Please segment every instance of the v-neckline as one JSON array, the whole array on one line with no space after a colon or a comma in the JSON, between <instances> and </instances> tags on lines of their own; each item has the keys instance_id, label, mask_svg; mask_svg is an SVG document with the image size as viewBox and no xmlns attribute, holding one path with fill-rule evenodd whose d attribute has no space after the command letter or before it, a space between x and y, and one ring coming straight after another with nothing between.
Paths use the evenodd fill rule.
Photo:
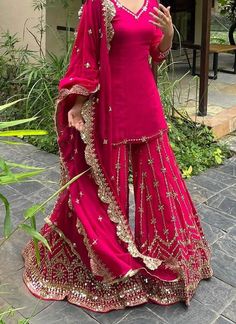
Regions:
<instances>
[{"instance_id":1,"label":"v-neckline","mask_svg":"<svg viewBox=\"0 0 236 324\"><path fill-rule=\"evenodd\" d=\"M130 14L136 18L134 19L138 19L145 10L146 12L148 3L149 0L144 0L143 4L140 8L136 13L132 11L132 10L128 8L124 5L118 0L115 0L115 2L118 7L123 9Z\"/></svg>"}]
</instances>

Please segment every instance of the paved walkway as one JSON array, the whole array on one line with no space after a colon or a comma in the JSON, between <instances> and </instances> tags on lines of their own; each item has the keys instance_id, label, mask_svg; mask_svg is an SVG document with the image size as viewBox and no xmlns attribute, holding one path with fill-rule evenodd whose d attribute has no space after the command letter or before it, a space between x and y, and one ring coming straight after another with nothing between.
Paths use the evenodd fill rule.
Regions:
<instances>
[{"instance_id":1,"label":"paved walkway","mask_svg":"<svg viewBox=\"0 0 236 324\"><path fill-rule=\"evenodd\" d=\"M206 236L213 248L213 256L212 263L215 275L208 281L201 281L197 291L188 309L183 303L167 306L160 306L151 304L103 314L93 313L63 301L59 302L43 301L37 299L30 294L22 281L23 262L20 252L29 238L26 234L21 231L17 230L13 237L0 250L0 286L0 290L5 292L0 294L0 309L12 305L16 308L23 308L18 310L14 319L6 320L6 323L17 323L17 319L33 316L29 323L36 324L52 323L73 324L119 323L126 324L156 324L160 323L181 324L208 324L212 323L223 324L236 323L236 155L222 165L216 168L212 168L198 176L194 176L186 182L201 217ZM31 145L17 146L7 146L0 143L0 155L9 160L30 165L45 167L46 171L29 182L3 187L0 191L8 197L11 203L14 228L22 218L22 212L34 203L42 201L58 188L59 172L59 162L57 156L40 151ZM38 230L43 224L43 215L38 220ZM53 204L52 203L46 208L49 214ZM3 215L4 209L0 204L0 215ZM0 220L0 233L2 233L2 216Z\"/></svg>"}]
</instances>

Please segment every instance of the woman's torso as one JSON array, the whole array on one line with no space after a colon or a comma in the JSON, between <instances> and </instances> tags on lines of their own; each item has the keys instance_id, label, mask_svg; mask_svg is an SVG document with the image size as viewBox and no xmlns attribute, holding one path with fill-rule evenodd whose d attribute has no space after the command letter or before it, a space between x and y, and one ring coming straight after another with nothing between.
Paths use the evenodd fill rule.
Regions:
<instances>
[{"instance_id":1,"label":"woman's torso","mask_svg":"<svg viewBox=\"0 0 236 324\"><path fill-rule=\"evenodd\" d=\"M153 75L149 60L149 52L151 40L153 39L156 27L148 21L150 17L149 13L156 4L156 0L144 0L144 3L137 13L135 14L123 6L123 8L117 0L112 0L116 8L116 14L112 22L114 30L114 34L109 55L111 71L112 105L113 142L116 143L126 140L139 139L144 136L149 137L157 133L160 129L167 128L167 124L165 118L158 90Z\"/></svg>"}]
</instances>

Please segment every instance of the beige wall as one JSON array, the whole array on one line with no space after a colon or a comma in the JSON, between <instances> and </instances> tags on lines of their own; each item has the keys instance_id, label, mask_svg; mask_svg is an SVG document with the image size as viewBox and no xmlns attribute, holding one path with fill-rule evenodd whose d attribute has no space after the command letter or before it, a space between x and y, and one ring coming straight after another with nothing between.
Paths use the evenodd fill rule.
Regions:
<instances>
[{"instance_id":1,"label":"beige wall","mask_svg":"<svg viewBox=\"0 0 236 324\"><path fill-rule=\"evenodd\" d=\"M26 26L31 32L36 33L36 31L33 27L39 23L39 11L34 11L32 5L34 0L0 0L0 33L9 30L11 34L17 33L21 41L20 45L26 46L28 44L30 50L36 51L40 50L34 39L27 30ZM69 17L68 23L72 27L76 27L78 20L78 10L80 9L82 2L81 0L70 0L70 4L69 9L65 9L57 2L56 6L47 7L47 9L43 11L43 17L46 29L46 34L44 34L42 45L43 52L46 53L46 50L60 56L66 50L66 31L57 31L57 26L66 26L67 17ZM70 33L70 37L74 37L74 33Z\"/></svg>"},{"instance_id":2,"label":"beige wall","mask_svg":"<svg viewBox=\"0 0 236 324\"><path fill-rule=\"evenodd\" d=\"M0 31L3 32L8 30L12 34L17 33L22 41L21 40L21 45L29 45L30 50L38 51L39 47L37 45L35 41L28 31L24 28L26 27L34 33L36 32L32 27L38 24L39 13L34 11L32 7L32 0L0 0ZM43 39L43 50L45 50L45 39ZM45 16L45 12L43 12L44 18Z\"/></svg>"},{"instance_id":3,"label":"beige wall","mask_svg":"<svg viewBox=\"0 0 236 324\"><path fill-rule=\"evenodd\" d=\"M81 6L81 0L70 0L70 4L69 9L64 9L62 5L57 4L56 6L47 7L46 14L46 24L47 28L46 39L46 45L47 51L52 52L60 56L60 55L64 53L66 48L65 43L66 45L66 37L67 31L58 31L56 26L62 26L66 27L68 18L68 27L76 27L78 22L78 12ZM69 32L70 37L74 38L74 34L71 32Z\"/></svg>"}]
</instances>

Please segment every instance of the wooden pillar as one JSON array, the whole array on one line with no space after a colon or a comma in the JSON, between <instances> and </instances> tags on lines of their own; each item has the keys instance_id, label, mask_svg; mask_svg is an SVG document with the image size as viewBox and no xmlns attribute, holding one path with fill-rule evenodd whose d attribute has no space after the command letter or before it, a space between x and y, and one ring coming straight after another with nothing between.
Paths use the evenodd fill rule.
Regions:
<instances>
[{"instance_id":1,"label":"wooden pillar","mask_svg":"<svg viewBox=\"0 0 236 324\"><path fill-rule=\"evenodd\" d=\"M202 0L202 25L201 48L200 71L200 81L199 104L199 112L198 114L202 116L206 116L207 115L208 93L208 84L209 62L209 54L210 34L211 16L211 12L212 0Z\"/></svg>"}]
</instances>

